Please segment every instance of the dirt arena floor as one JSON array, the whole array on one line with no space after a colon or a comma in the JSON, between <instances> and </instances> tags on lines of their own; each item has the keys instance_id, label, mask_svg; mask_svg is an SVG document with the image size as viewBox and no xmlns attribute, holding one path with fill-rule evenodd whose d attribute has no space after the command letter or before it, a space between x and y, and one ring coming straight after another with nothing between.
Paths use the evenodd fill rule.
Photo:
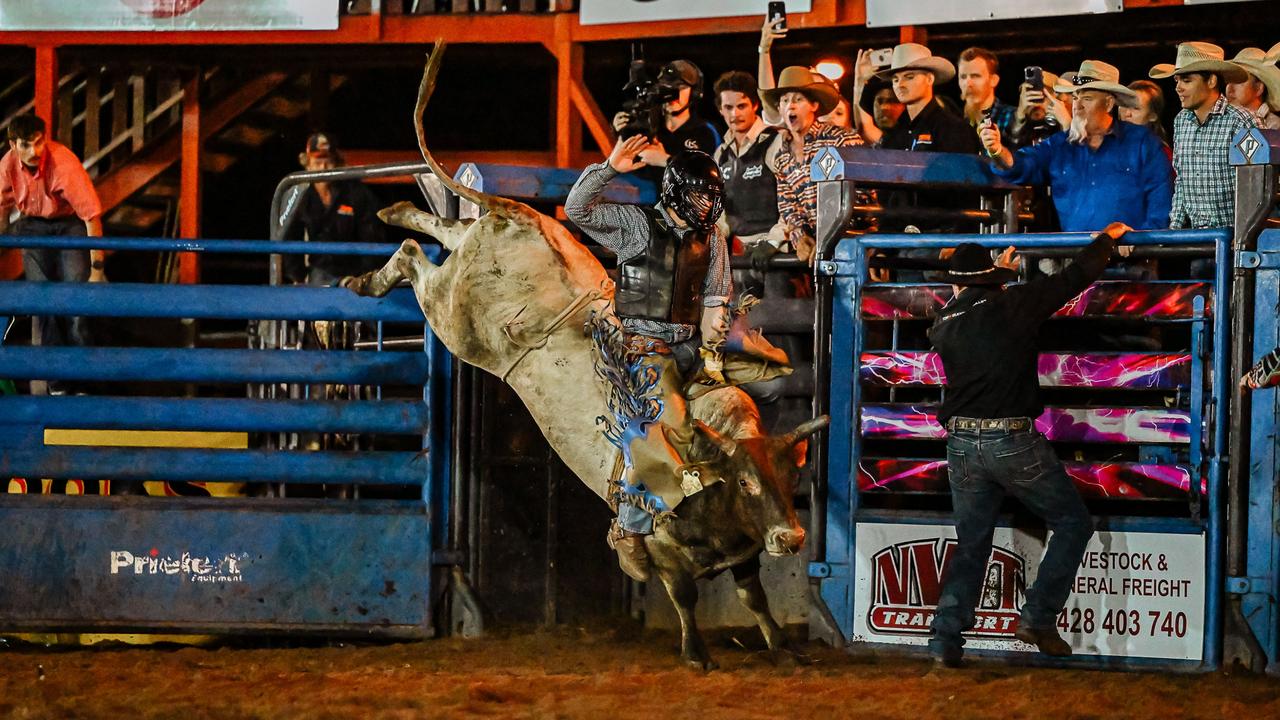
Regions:
<instances>
[{"instance_id":1,"label":"dirt arena floor","mask_svg":"<svg viewBox=\"0 0 1280 720\"><path fill-rule=\"evenodd\" d=\"M653 632L623 637L614 632L565 627L553 630L513 632L480 640L446 639L413 644L371 645L333 644L298 648L101 648L64 650L29 646L0 649L0 718L448 718L469 717L641 719L688 718L699 720L762 718L1002 718L1228 718L1232 720L1280 718L1280 679L1243 675L1185 675L1033 669L984 664L960 670L935 670L922 660L856 658L821 646L807 646L812 665L773 664L765 653L748 649L756 640L743 633L744 648L731 634L716 637L710 645L723 669L706 674L684 669L675 654L676 636Z\"/></svg>"}]
</instances>

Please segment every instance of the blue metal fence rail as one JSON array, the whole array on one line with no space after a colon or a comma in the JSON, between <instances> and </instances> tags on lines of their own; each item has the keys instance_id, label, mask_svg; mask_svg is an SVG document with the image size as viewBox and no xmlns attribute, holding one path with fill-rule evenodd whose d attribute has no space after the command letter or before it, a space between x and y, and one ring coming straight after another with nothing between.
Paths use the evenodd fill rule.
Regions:
<instances>
[{"instance_id":1,"label":"blue metal fence rail","mask_svg":"<svg viewBox=\"0 0 1280 720\"><path fill-rule=\"evenodd\" d=\"M856 555L855 539L859 523L950 524L950 514L921 510L870 510L862 507L857 473L863 450L858 417L863 404L858 373L859 359L867 346L861 302L868 272L868 250L947 248L968 241L995 249L1013 245L1021 249L1082 246L1090 241L1089 235L1079 233L1025 235L869 235L841 240L832 259L820 262L818 273L834 277L831 329L830 412L832 419L828 445L826 516L826 554L811 565L811 575L822 579L821 594L846 639L852 636L855 614L867 612L866 601L854 586ZM1193 374L1193 382L1207 382L1207 391L1192 392L1191 424L1195 440L1202 429L1210 436L1191 455L1207 478L1207 508L1201 517L1151 517L1109 516L1100 518L1100 530L1205 534L1205 593L1203 650L1201 661L1179 661L1134 657L1120 659L1100 657L1075 658L1072 662L1083 665L1159 665L1206 669L1218 667L1221 661L1224 527L1224 470L1226 466L1226 425L1223 412L1233 386L1228 377L1228 313L1225 308L1231 263L1231 232L1220 230L1143 232L1127 235L1126 243L1164 246L1213 245L1217 269L1206 322L1204 304L1198 304L1194 324L1208 330L1213 345L1204 352L1210 364ZM1193 332L1193 346L1201 342Z\"/></svg>"},{"instance_id":2,"label":"blue metal fence rail","mask_svg":"<svg viewBox=\"0 0 1280 720\"><path fill-rule=\"evenodd\" d=\"M1232 581L1229 591L1239 595L1243 614L1264 652L1271 669L1275 669L1280 658L1280 610L1275 603L1280 595L1280 537L1275 530L1280 522L1280 497L1277 493L1277 470L1280 466L1280 429L1276 426L1280 413L1280 392L1273 388L1254 391L1248 419L1249 461L1244 471L1248 482L1246 518L1249 529L1245 567ZM1259 234L1255 255L1240 259L1252 269L1256 277L1251 365L1280 345L1280 239L1280 230L1268 230Z\"/></svg>"},{"instance_id":3,"label":"blue metal fence rail","mask_svg":"<svg viewBox=\"0 0 1280 720\"><path fill-rule=\"evenodd\" d=\"M375 323L380 344L386 324L408 324L423 330L423 352L367 352L306 350L0 346L0 378L124 382L356 384L421 387L421 397L346 401L152 397L0 397L0 477L279 483L286 485L340 484L403 488L421 499L373 500L0 496L0 566L50 591L32 593L25 583L0 583L0 630L98 628L237 632L262 630L348 632L417 637L429 636L432 554L448 523L450 463L450 356L426 325L411 291L401 288L380 299L358 297L341 288L48 283L0 282L0 317L19 315L270 320L325 320ZM46 429L344 432L416 437L407 449L362 452L207 449L45 445ZM1 237L0 247L101 248L115 250L298 254L317 251L306 242L205 240L36 238ZM324 253L388 257L398 246L333 242ZM426 247L428 258L439 260L439 248Z\"/></svg>"}]
</instances>

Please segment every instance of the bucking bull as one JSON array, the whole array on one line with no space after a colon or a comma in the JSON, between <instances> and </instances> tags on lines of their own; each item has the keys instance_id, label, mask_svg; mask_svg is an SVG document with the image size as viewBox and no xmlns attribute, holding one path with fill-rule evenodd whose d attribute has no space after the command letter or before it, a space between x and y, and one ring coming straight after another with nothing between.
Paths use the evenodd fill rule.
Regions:
<instances>
[{"instance_id":1,"label":"bucking bull","mask_svg":"<svg viewBox=\"0 0 1280 720\"><path fill-rule=\"evenodd\" d=\"M592 338L592 323L617 323L612 304L614 285L599 262L559 222L519 202L485 194L458 184L438 165L427 148L422 118L438 73L444 46L438 42L428 60L413 117L421 154L445 186L487 211L477 220L451 220L420 211L405 201L384 210L378 216L389 224L422 232L438 240L451 254L438 266L427 260L418 244L408 239L382 269L343 282L361 295L381 296L407 278L436 337L460 359L496 375L514 388L564 463L602 499L607 499L620 450L600 429L600 420L615 410L616 390L598 370L600 347ZM663 473L696 464L717 480L681 501L674 512L663 513L646 542L655 570L673 601L682 626L682 659L698 669L716 668L695 623L696 579L732 572L740 600L755 617L771 651L790 653L784 633L772 617L759 576L759 554L788 555L800 552L806 536L796 517L792 497L806 454L808 436L825 426L828 418L817 418L778 438L764 433L755 404L741 389L726 387L709 391L689 403L697 434L685 458L675 460Z\"/></svg>"}]
</instances>

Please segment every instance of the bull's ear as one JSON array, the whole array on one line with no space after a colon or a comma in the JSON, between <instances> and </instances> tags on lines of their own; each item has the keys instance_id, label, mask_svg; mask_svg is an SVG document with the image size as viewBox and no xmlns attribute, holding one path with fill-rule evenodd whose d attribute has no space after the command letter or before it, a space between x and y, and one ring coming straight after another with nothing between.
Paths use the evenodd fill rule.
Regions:
<instances>
[{"instance_id":1,"label":"bull's ear","mask_svg":"<svg viewBox=\"0 0 1280 720\"><path fill-rule=\"evenodd\" d=\"M738 447L736 442L732 439L719 433L704 422L698 419L694 419L693 422L696 429L705 437L715 445L727 456L733 456L737 451Z\"/></svg>"},{"instance_id":2,"label":"bull's ear","mask_svg":"<svg viewBox=\"0 0 1280 720\"><path fill-rule=\"evenodd\" d=\"M804 468L807 462L807 454L809 442L805 439L790 446L792 460L797 468Z\"/></svg>"},{"instance_id":3,"label":"bull's ear","mask_svg":"<svg viewBox=\"0 0 1280 720\"><path fill-rule=\"evenodd\" d=\"M795 429L781 438L785 445L794 445L804 440L816 432L827 427L831 421L829 415L823 415L803 423Z\"/></svg>"}]
</instances>

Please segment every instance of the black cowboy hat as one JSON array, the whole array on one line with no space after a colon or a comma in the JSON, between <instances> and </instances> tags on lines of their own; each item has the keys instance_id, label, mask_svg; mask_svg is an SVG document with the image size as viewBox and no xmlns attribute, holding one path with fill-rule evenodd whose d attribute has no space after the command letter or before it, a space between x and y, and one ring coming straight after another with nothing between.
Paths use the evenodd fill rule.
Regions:
<instances>
[{"instance_id":1,"label":"black cowboy hat","mask_svg":"<svg viewBox=\"0 0 1280 720\"><path fill-rule=\"evenodd\" d=\"M892 92L892 83L873 77L865 85L860 101L860 106L863 111L869 114L874 114L874 98L882 89L888 89ZM895 95L894 101L897 102Z\"/></svg>"},{"instance_id":2,"label":"black cowboy hat","mask_svg":"<svg viewBox=\"0 0 1280 720\"><path fill-rule=\"evenodd\" d=\"M1007 268L995 266L989 250L975 243L964 243L957 246L951 257L947 271L939 274L936 281L962 286L981 285L1001 285L1017 278L1017 272Z\"/></svg>"}]
</instances>

